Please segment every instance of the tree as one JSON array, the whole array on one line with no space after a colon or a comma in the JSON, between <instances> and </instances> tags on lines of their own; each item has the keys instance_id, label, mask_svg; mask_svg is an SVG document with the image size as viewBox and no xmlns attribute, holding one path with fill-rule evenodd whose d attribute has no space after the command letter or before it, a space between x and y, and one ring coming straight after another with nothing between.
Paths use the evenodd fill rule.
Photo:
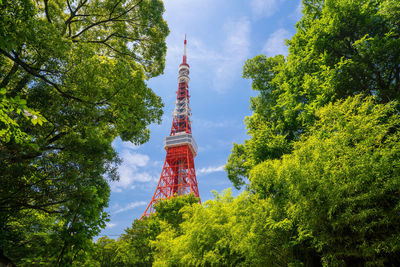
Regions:
<instances>
[{"instance_id":1,"label":"tree","mask_svg":"<svg viewBox=\"0 0 400 267\"><path fill-rule=\"evenodd\" d=\"M145 127L151 123L160 121L162 104L161 99L145 84L146 79L162 74L166 50L165 39L169 29L162 17L163 3L157 0L106 0L102 1L70 0L43 1L23 0L11 1L5 0L0 3L0 87L2 98L0 106L0 114L7 115L0 120L0 184L0 237L1 249L20 265L21 245L25 249L36 244L37 239L26 239L24 232L37 234L48 249L44 259L53 265L68 265L79 256L81 251L105 224L107 216L103 209L108 204L109 188L107 180L117 179L116 167L120 160L110 144L116 137L139 144L148 141L149 132ZM23 229L17 223L28 215L33 221L24 220ZM50 225L42 224L42 219L57 222Z\"/></svg>"},{"instance_id":2,"label":"tree","mask_svg":"<svg viewBox=\"0 0 400 267\"><path fill-rule=\"evenodd\" d=\"M161 257L162 259L168 251L174 246L173 243L161 242L164 245L160 245L159 240L164 238L171 239L182 234L181 224L184 222L183 211L186 207L200 206L198 198L191 194L188 195L176 196L170 199L161 200L154 206L156 213L150 217L150 222L152 221L156 222L157 227L152 226L152 229L157 229L156 234L151 236L151 238L147 240L147 245L151 247L152 266L159 266ZM161 260L161 266L169 265Z\"/></svg>"},{"instance_id":3,"label":"tree","mask_svg":"<svg viewBox=\"0 0 400 267\"><path fill-rule=\"evenodd\" d=\"M258 201L267 203L258 219L249 217L265 227L254 224L255 229L264 229L258 232L260 237L265 237L279 252L270 251L284 265L295 263L310 265L398 265L398 251L399 225L395 218L398 213L398 133L398 124L400 75L399 28L400 6L398 1L303 0L303 18L296 24L297 32L288 42L289 52L287 59L280 56L269 58L261 55L247 61L244 67L243 76L252 80L252 88L260 94L250 100L253 114L245 119L250 139L241 144L235 144L226 166L229 178L238 189L248 182L247 187ZM257 253L255 258L268 260L268 256Z\"/></svg>"},{"instance_id":4,"label":"tree","mask_svg":"<svg viewBox=\"0 0 400 267\"><path fill-rule=\"evenodd\" d=\"M180 233L180 225L183 221L182 215L180 210L184 207L198 203L198 199L192 195L185 195L159 201L155 206L157 212L149 217L145 217L140 220L135 220L129 228L125 229L125 233L117 240L110 239L106 237L99 238L96 243L92 245L91 249L84 259L80 264L84 266L153 266L155 251L153 244L159 234L166 232L162 229L166 227L174 229Z\"/></svg>"},{"instance_id":5,"label":"tree","mask_svg":"<svg viewBox=\"0 0 400 267\"><path fill-rule=\"evenodd\" d=\"M281 202L280 208L285 214L281 221L290 220L296 229L292 238L294 244L313 247L321 256L321 260L326 266L337 265L353 266L358 265L398 265L400 249L397 243L400 236L400 226L397 215L400 207L400 182L398 178L400 173L400 141L398 103L379 104L371 97L364 99L358 96L349 98L344 101L328 105L318 110L316 115L317 119L308 136L295 143L293 152L276 160L268 160L256 166L250 173L251 187L261 198Z\"/></svg>"},{"instance_id":6,"label":"tree","mask_svg":"<svg viewBox=\"0 0 400 267\"><path fill-rule=\"evenodd\" d=\"M261 199L246 191L235 198L231 196L231 190L227 189L221 194L214 193L214 199L207 201L202 205L187 206L181 210L184 219L180 225L180 232L169 225L162 225L162 230L153 243L155 250L155 257L154 266L285 266L302 262L311 267L314 260L311 256L308 262L304 257L312 255L308 250L292 244L293 222L285 216L286 212L281 205L273 199Z\"/></svg>"},{"instance_id":7,"label":"tree","mask_svg":"<svg viewBox=\"0 0 400 267\"><path fill-rule=\"evenodd\" d=\"M230 249L232 240L229 232L231 219L233 214L233 207L225 205L233 200L228 190L223 196L215 195L218 200L214 201L210 200L204 203L205 207L201 205L189 205L182 208L180 212L183 216L178 228L174 227L170 224L162 224L162 230L153 243L156 252L155 257L154 266L238 266L237 264L241 262L241 255L236 255L236 253Z\"/></svg>"},{"instance_id":8,"label":"tree","mask_svg":"<svg viewBox=\"0 0 400 267\"><path fill-rule=\"evenodd\" d=\"M400 22L399 18L400 8L398 1L382 0L378 1L362 0L353 1L349 0L304 0L303 16L296 26L297 32L287 43L289 47L289 55L285 58L278 56L270 58L261 55L247 61L243 70L243 76L252 80L252 88L260 92L258 96L251 99L252 116L247 117L245 121L250 137L244 144L235 144L226 167L230 179L237 188L244 184L252 167L268 159L277 159L292 151L293 145L314 123L316 110L330 102L340 100L356 94L375 95L382 104L399 99L400 75L400 52L398 48L400 44Z\"/></svg>"},{"instance_id":9,"label":"tree","mask_svg":"<svg viewBox=\"0 0 400 267\"><path fill-rule=\"evenodd\" d=\"M195 197L192 193L188 195L176 196L170 199L165 199L157 202L154 207L155 211L155 215L161 220L164 221L174 228L178 230L179 229L179 225L183 222L184 218L182 216L181 210L187 206L191 206L199 202L199 198Z\"/></svg>"},{"instance_id":10,"label":"tree","mask_svg":"<svg viewBox=\"0 0 400 267\"><path fill-rule=\"evenodd\" d=\"M82 263L83 266L97 266L101 267L118 266L128 266L121 262L119 257L117 256L121 248L121 243L113 239L106 237L100 237L93 246L88 256L85 257L85 262Z\"/></svg>"},{"instance_id":11,"label":"tree","mask_svg":"<svg viewBox=\"0 0 400 267\"><path fill-rule=\"evenodd\" d=\"M155 215L150 217L146 217L141 220L135 220L130 228L127 228L118 241L120 246L119 257L123 263L123 266L152 266L154 259L154 250L151 246L151 241L155 239L160 232L160 221Z\"/></svg>"}]
</instances>

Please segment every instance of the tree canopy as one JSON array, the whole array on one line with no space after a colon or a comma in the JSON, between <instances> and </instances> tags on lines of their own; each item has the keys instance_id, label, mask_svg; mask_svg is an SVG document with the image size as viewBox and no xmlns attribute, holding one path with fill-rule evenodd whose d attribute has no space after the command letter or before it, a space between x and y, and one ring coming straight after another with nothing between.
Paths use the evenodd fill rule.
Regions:
<instances>
[{"instance_id":1,"label":"tree canopy","mask_svg":"<svg viewBox=\"0 0 400 267\"><path fill-rule=\"evenodd\" d=\"M146 80L163 73L166 50L165 39L168 33L168 27L162 16L164 10L163 3L157 0L63 0L47 1L20 0L14 1L5 0L0 2L0 126L0 184L0 237L1 249L12 258L22 260L15 263L23 264L23 256L35 263L43 261L53 265L69 265L105 224L107 214L102 210L108 205L109 189L107 180L119 179L116 170L119 159L111 144L116 137L139 144L148 141L149 135L148 124L159 121L162 114L162 101L146 84ZM38 253L35 247L43 247L43 253Z\"/></svg>"},{"instance_id":2,"label":"tree canopy","mask_svg":"<svg viewBox=\"0 0 400 267\"><path fill-rule=\"evenodd\" d=\"M398 15L400 8L398 1L383 0L379 1L361 0L340 0L312 1L304 0L303 16L296 25L297 33L287 42L289 50L288 57L279 56L268 58L263 54L248 60L243 68L243 76L252 80L252 88L258 91L259 95L251 99L251 108L254 114L244 119L251 139L242 144L235 144L226 167L229 177L236 187L241 187L248 177L250 168L265 160L281 158L284 154L292 152L294 142L313 125L316 109L334 101L358 94L375 95L380 103L384 103L399 99L400 73L400 37L400 21Z\"/></svg>"},{"instance_id":3,"label":"tree canopy","mask_svg":"<svg viewBox=\"0 0 400 267\"><path fill-rule=\"evenodd\" d=\"M198 199L192 195L185 196L177 196L173 198L159 201L155 206L157 212L149 217L145 217L140 220L136 219L129 228L125 229L125 232L116 240L105 237L99 238L96 243L92 243L91 249L87 254L84 260L78 264L85 266L151 266L155 265L154 256L159 254L158 248L153 244L158 236L166 234L166 229L173 230L178 233L180 232L180 225L186 219L182 217L182 208L198 205ZM168 249L172 244L167 244Z\"/></svg>"}]
</instances>

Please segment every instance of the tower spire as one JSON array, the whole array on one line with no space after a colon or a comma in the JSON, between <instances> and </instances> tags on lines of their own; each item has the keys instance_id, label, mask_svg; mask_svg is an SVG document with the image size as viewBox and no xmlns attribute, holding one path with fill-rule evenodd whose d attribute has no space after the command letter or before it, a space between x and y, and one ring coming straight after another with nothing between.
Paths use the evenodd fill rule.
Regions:
<instances>
[{"instance_id":1,"label":"tower spire","mask_svg":"<svg viewBox=\"0 0 400 267\"><path fill-rule=\"evenodd\" d=\"M187 63L186 47L187 45L186 35L185 33L183 60L179 66L178 77L178 87L177 96L173 113L173 120L170 135L165 138L164 143L164 147L167 152L166 158L164 164L158 184L152 199L146 209L141 218L149 215L154 212L154 206L159 200L187 194L192 194L200 200L194 164L194 158L197 154L197 144L192 136L191 123L191 110L189 104L189 77L190 69Z\"/></svg>"},{"instance_id":2,"label":"tower spire","mask_svg":"<svg viewBox=\"0 0 400 267\"><path fill-rule=\"evenodd\" d=\"M186 51L187 44L186 35L185 33L184 46L183 60L182 64L187 64L187 49Z\"/></svg>"}]
</instances>

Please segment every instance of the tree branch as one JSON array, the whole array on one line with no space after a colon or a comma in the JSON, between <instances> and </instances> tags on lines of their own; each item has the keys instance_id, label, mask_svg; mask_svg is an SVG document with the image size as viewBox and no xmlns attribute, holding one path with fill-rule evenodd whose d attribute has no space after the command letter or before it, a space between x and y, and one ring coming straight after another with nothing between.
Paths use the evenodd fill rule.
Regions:
<instances>
[{"instance_id":1,"label":"tree branch","mask_svg":"<svg viewBox=\"0 0 400 267\"><path fill-rule=\"evenodd\" d=\"M105 42L101 44L103 44L110 48L113 51L121 55L123 55L131 57L131 58L136 60L137 62L141 64L145 71L147 71L147 69L145 65L142 63L144 62L149 64L151 62L136 57L131 54L127 53L125 53L116 49L110 45L106 42ZM99 102L94 103L96 104L101 104L105 102L106 101L103 101Z\"/></svg>"},{"instance_id":2,"label":"tree branch","mask_svg":"<svg viewBox=\"0 0 400 267\"><path fill-rule=\"evenodd\" d=\"M48 0L44 0L45 10L46 17L49 23L53 23L52 22L49 15L48 4Z\"/></svg>"},{"instance_id":3,"label":"tree branch","mask_svg":"<svg viewBox=\"0 0 400 267\"><path fill-rule=\"evenodd\" d=\"M92 28L101 24L109 22L116 21L120 18L126 14L131 11L139 5L140 5L143 0L140 0L139 2L115 17L113 18L109 17L109 19L99 21L92 24L88 26L82 30L78 33L71 37L73 39L80 36L82 34L88 30Z\"/></svg>"},{"instance_id":4,"label":"tree branch","mask_svg":"<svg viewBox=\"0 0 400 267\"><path fill-rule=\"evenodd\" d=\"M66 135L68 133L66 132L61 132L57 134L47 141L47 143L48 145L60 139L61 137Z\"/></svg>"},{"instance_id":5,"label":"tree branch","mask_svg":"<svg viewBox=\"0 0 400 267\"><path fill-rule=\"evenodd\" d=\"M38 205L31 205L27 204L24 206L28 209L34 209L43 211L49 214L62 213L59 211L53 210L51 211L47 209L44 209L47 207L61 204L67 202L67 200L61 200L59 201L51 202L46 204Z\"/></svg>"},{"instance_id":6,"label":"tree branch","mask_svg":"<svg viewBox=\"0 0 400 267\"><path fill-rule=\"evenodd\" d=\"M31 75L29 74L24 74L22 78L13 89L10 95L13 97L15 97L25 85L29 82Z\"/></svg>"},{"instance_id":7,"label":"tree branch","mask_svg":"<svg viewBox=\"0 0 400 267\"><path fill-rule=\"evenodd\" d=\"M71 95L61 90L57 84L51 81L44 76L38 73L32 69L29 65L24 62L16 55L14 57L7 53L7 52L0 48L0 53L14 61L26 71L32 75L42 80L52 86L62 95L67 98L69 98L79 102L84 103L93 104L91 103L83 100L77 97Z\"/></svg>"},{"instance_id":8,"label":"tree branch","mask_svg":"<svg viewBox=\"0 0 400 267\"><path fill-rule=\"evenodd\" d=\"M85 1L79 2L79 3L75 10L73 10L69 1L70 0L67 0L68 10L69 8L70 13L70 17L65 21L65 25L67 26L69 31L68 36L71 36L71 22L74 17L77 16L76 14L79 10L81 8L85 5L88 0L83 0Z\"/></svg>"},{"instance_id":9,"label":"tree branch","mask_svg":"<svg viewBox=\"0 0 400 267\"><path fill-rule=\"evenodd\" d=\"M104 43L110 39L111 37L116 36L116 33L113 33L111 34L103 40L99 40L87 41L83 41L86 43ZM73 40L73 42L81 42L78 40Z\"/></svg>"},{"instance_id":10,"label":"tree branch","mask_svg":"<svg viewBox=\"0 0 400 267\"><path fill-rule=\"evenodd\" d=\"M114 12L116 8L122 1L123 0L119 0L113 7L109 15L109 19L110 19Z\"/></svg>"},{"instance_id":11,"label":"tree branch","mask_svg":"<svg viewBox=\"0 0 400 267\"><path fill-rule=\"evenodd\" d=\"M399 96L397 95L399 91L400 83L400 67L398 66L397 65L396 70L394 75L394 79L392 80L395 80L394 91L397 98Z\"/></svg>"},{"instance_id":12,"label":"tree branch","mask_svg":"<svg viewBox=\"0 0 400 267\"><path fill-rule=\"evenodd\" d=\"M6 87L10 80L13 74L15 74L18 69L18 65L15 61L11 69L10 70L1 82L0 84L0 88L2 88Z\"/></svg>"},{"instance_id":13,"label":"tree branch","mask_svg":"<svg viewBox=\"0 0 400 267\"><path fill-rule=\"evenodd\" d=\"M71 14L73 13L72 6L71 8L70 2L71 1L67 0L67 5L69 10Z\"/></svg>"}]
</instances>

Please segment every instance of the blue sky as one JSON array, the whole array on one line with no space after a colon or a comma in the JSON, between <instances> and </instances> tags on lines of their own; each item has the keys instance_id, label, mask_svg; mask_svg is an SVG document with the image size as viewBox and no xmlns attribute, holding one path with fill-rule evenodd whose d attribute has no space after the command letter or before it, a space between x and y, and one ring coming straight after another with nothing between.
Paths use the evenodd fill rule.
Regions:
<instances>
[{"instance_id":1,"label":"blue sky","mask_svg":"<svg viewBox=\"0 0 400 267\"><path fill-rule=\"evenodd\" d=\"M301 16L301 0L250 0L246 1L220 0L166 0L164 17L169 25L170 33L167 39L167 48L166 67L163 75L148 81L148 85L162 98L165 106L161 125L155 124L150 126L151 136L149 143L139 146L116 140L114 146L124 161L119 168L120 181L111 183L111 197L108 211L111 220L101 234L116 238L137 218L141 216L152 197L159 179L166 154L163 145L164 136L169 135L172 121L172 113L176 96L178 67L182 59L184 37L186 32L188 41L187 54L191 72L189 88L191 97L190 102L192 113L192 131L199 148L195 163L200 196L203 202L212 198L211 190L221 191L232 186L223 168L232 148L233 142L242 143L247 137L243 119L252 113L249 109L249 98L257 93L251 90L251 82L242 78L242 68L245 60L260 54L271 56L278 54L287 55L287 48L284 43L284 39L290 39L295 32L295 24Z\"/></svg>"}]
</instances>

